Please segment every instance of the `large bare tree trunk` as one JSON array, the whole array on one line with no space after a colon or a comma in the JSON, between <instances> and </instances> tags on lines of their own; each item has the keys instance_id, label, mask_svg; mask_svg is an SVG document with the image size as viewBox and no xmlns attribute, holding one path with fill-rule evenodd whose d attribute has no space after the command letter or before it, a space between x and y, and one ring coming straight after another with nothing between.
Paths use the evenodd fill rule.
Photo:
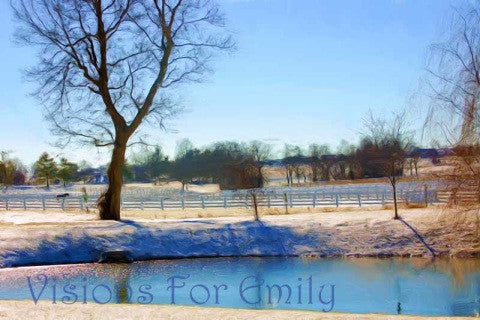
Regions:
<instances>
[{"instance_id":1,"label":"large bare tree trunk","mask_svg":"<svg viewBox=\"0 0 480 320\"><path fill-rule=\"evenodd\" d=\"M123 174L122 172L125 161L126 142L115 142L112 154L112 158L107 173L109 181L109 185L107 191L99 198L98 205L100 213L100 218L103 220L120 220L121 198L121 192L123 181Z\"/></svg>"}]
</instances>

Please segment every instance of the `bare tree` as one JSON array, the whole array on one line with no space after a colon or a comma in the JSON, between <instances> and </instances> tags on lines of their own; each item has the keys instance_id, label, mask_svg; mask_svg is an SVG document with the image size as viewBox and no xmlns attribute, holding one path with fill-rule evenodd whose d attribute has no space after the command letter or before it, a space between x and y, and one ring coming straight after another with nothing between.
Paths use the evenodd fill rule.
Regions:
<instances>
[{"instance_id":1,"label":"bare tree","mask_svg":"<svg viewBox=\"0 0 480 320\"><path fill-rule=\"evenodd\" d=\"M428 82L431 99L431 104L426 122L426 128L432 130L435 136L441 136L445 142L453 151L453 169L440 173L442 178L447 182L450 195L450 204L456 204L465 203L477 210L480 200L480 116L479 111L480 99L480 1L472 1L465 7L456 9L445 40L432 45L428 69ZM434 131L440 129L440 134Z\"/></svg>"},{"instance_id":2,"label":"bare tree","mask_svg":"<svg viewBox=\"0 0 480 320\"><path fill-rule=\"evenodd\" d=\"M140 129L142 123L163 127L167 118L175 114L177 110L173 101L175 87L182 83L201 80L209 68L209 63L216 52L233 49L231 37L224 33L224 20L217 6L208 0L12 0L12 6L19 25L16 37L21 44L39 47L39 60L36 66L27 70L27 75L40 86L35 93L45 107L46 118L51 122L55 133L59 135L64 143L74 140L99 147L108 146L112 148L112 156L108 170L109 186L99 201L101 219L120 219L120 202L122 182L122 174L127 146L142 142L144 135Z\"/></svg>"},{"instance_id":3,"label":"bare tree","mask_svg":"<svg viewBox=\"0 0 480 320\"><path fill-rule=\"evenodd\" d=\"M293 177L296 159L295 150L295 146L289 144L285 144L284 147L282 164L284 165L285 169L287 184L288 186L292 186L293 182Z\"/></svg>"},{"instance_id":4,"label":"bare tree","mask_svg":"<svg viewBox=\"0 0 480 320\"><path fill-rule=\"evenodd\" d=\"M7 189L11 185L20 185L25 183L26 177L26 173L27 171L25 167L21 162L21 161L15 158L10 158L10 151L0 151L0 185L4 185Z\"/></svg>"},{"instance_id":5,"label":"bare tree","mask_svg":"<svg viewBox=\"0 0 480 320\"><path fill-rule=\"evenodd\" d=\"M303 155L303 151L301 147L296 145L285 144L284 149L284 154L283 163L285 167L286 171L287 182L290 187L293 183L293 175L295 174L297 181L297 185L300 185L300 181L301 177L305 175L304 164L305 160Z\"/></svg>"},{"instance_id":6,"label":"bare tree","mask_svg":"<svg viewBox=\"0 0 480 320\"><path fill-rule=\"evenodd\" d=\"M414 149L408 156L407 162L406 163L408 166L410 174L410 176L414 176L413 172L415 169L415 176L419 177L418 176L418 164L421 158L421 156L417 149Z\"/></svg>"},{"instance_id":7,"label":"bare tree","mask_svg":"<svg viewBox=\"0 0 480 320\"><path fill-rule=\"evenodd\" d=\"M321 145L315 144L309 144L309 165L311 170L312 176L312 181L315 182L319 181L323 177L325 176L324 171L324 163L322 160L322 156L330 154L330 147L325 144Z\"/></svg>"},{"instance_id":8,"label":"bare tree","mask_svg":"<svg viewBox=\"0 0 480 320\"><path fill-rule=\"evenodd\" d=\"M342 139L337 149L337 154L339 158L339 161L344 163L344 170L343 175L346 179L347 177L351 180L355 180L355 175L357 164L355 156L356 146Z\"/></svg>"},{"instance_id":9,"label":"bare tree","mask_svg":"<svg viewBox=\"0 0 480 320\"><path fill-rule=\"evenodd\" d=\"M439 129L450 144L459 145L471 145L479 143L479 110L480 78L480 9L479 2L475 1L471 6L465 9L455 10L455 14L445 41L433 44L431 48L431 53L427 70L429 75L427 81L431 103L426 123L428 128L435 132Z\"/></svg>"},{"instance_id":10,"label":"bare tree","mask_svg":"<svg viewBox=\"0 0 480 320\"><path fill-rule=\"evenodd\" d=\"M368 163L374 169L375 174L388 177L390 183L392 187L394 206L394 219L398 219L397 190L397 186L398 176L402 175L406 158L411 146L412 134L406 127L405 113L394 114L392 119L387 119L376 117L370 112L369 117L364 119L364 124L365 130L360 147L357 151L357 157L362 164ZM362 165L362 169L365 170L365 165Z\"/></svg>"},{"instance_id":11,"label":"bare tree","mask_svg":"<svg viewBox=\"0 0 480 320\"><path fill-rule=\"evenodd\" d=\"M265 162L271 157L272 151L272 146L258 140L254 140L249 143L247 153L252 157L256 172L257 182L258 187L263 187L265 180L265 176L263 172L263 167L265 166Z\"/></svg>"}]
</instances>

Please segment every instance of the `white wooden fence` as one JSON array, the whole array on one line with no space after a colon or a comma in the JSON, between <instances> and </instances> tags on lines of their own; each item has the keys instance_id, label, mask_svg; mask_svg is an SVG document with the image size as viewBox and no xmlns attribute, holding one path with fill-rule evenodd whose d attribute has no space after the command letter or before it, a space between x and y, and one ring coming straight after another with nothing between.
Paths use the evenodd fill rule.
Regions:
<instances>
[{"instance_id":1,"label":"white wooden fence","mask_svg":"<svg viewBox=\"0 0 480 320\"><path fill-rule=\"evenodd\" d=\"M393 203L393 197L391 192L348 192L344 191L330 192L319 192L295 191L279 193L265 193L260 191L256 192L258 207L314 207L328 206L333 207L352 206L384 205ZM123 196L122 201L122 210L137 209L143 210L152 209L160 210L198 208L202 209L211 208L248 208L252 206L252 194L245 192L241 194L187 195L172 197L151 196L145 197ZM84 203L82 196L70 196L58 199L54 196L48 195L4 195L0 196L0 210L38 210L59 209L63 210L78 209L83 210L87 205L91 208L96 206L95 200ZM444 202L444 198L439 198L435 190L426 191L403 191L398 192L398 202L423 203L435 203Z\"/></svg>"}]
</instances>

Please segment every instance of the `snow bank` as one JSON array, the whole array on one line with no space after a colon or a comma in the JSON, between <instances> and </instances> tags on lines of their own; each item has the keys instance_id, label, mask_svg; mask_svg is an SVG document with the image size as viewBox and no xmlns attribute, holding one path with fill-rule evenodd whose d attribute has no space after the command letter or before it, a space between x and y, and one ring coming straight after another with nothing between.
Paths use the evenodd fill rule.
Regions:
<instances>
[{"instance_id":1,"label":"snow bank","mask_svg":"<svg viewBox=\"0 0 480 320\"><path fill-rule=\"evenodd\" d=\"M4 249L0 254L0 266L5 267L26 265L74 263L97 261L103 251L123 250L128 251L134 260L165 258L200 257L231 256L266 256L289 255L307 255L318 251L322 244L320 239L313 234L307 233L297 233L288 227L271 225L261 222L246 222L219 224L207 221L189 221L161 227L130 221L115 223L106 227L85 227L54 234L49 233L35 235L35 243L14 245ZM325 254L341 254L341 251L330 248Z\"/></svg>"},{"instance_id":2,"label":"snow bank","mask_svg":"<svg viewBox=\"0 0 480 320\"><path fill-rule=\"evenodd\" d=\"M4 223L0 229L0 267L91 262L98 261L103 251L126 250L134 260L169 258L230 256L388 256L430 256L428 252L417 236L399 220L393 220L391 212L383 210L363 212L337 212L318 214L304 214L262 217L262 223L235 217L187 220L152 220L115 222L111 221L65 221L59 216L60 222L34 222L19 224ZM414 209L402 212L402 216L422 236L424 241L439 255L480 256L478 225L473 217L453 226L451 216L439 218L436 210Z\"/></svg>"}]
</instances>

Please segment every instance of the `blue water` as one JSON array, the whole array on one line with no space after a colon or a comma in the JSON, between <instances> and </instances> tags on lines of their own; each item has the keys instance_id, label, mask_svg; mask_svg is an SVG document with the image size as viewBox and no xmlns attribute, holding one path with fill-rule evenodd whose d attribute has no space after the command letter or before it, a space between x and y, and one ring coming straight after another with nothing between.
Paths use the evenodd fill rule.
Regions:
<instances>
[{"instance_id":1,"label":"blue water","mask_svg":"<svg viewBox=\"0 0 480 320\"><path fill-rule=\"evenodd\" d=\"M92 264L0 269L0 299L15 299L48 300L54 303L138 303L190 305L266 309L302 309L332 312L468 316L478 315L480 308L480 259L431 260L421 259L390 259L368 258L344 259L290 258L233 258L166 260L139 262L131 264Z\"/></svg>"}]
</instances>

